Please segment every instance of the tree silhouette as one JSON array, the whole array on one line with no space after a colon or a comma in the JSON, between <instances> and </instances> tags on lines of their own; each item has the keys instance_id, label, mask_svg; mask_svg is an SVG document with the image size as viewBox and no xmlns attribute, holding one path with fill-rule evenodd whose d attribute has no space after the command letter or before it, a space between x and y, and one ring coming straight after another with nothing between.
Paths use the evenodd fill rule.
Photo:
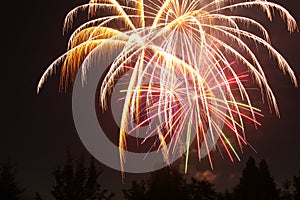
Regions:
<instances>
[{"instance_id":1,"label":"tree silhouette","mask_svg":"<svg viewBox=\"0 0 300 200\"><path fill-rule=\"evenodd\" d=\"M299 200L300 198L300 171L298 176L294 176L293 179L293 185L295 189L294 194L293 193L294 200Z\"/></svg>"},{"instance_id":2,"label":"tree silhouette","mask_svg":"<svg viewBox=\"0 0 300 200\"><path fill-rule=\"evenodd\" d=\"M280 191L280 200L291 200L294 198L292 197L293 195L291 191L292 182L290 180L286 180L282 182L282 189Z\"/></svg>"},{"instance_id":3,"label":"tree silhouette","mask_svg":"<svg viewBox=\"0 0 300 200\"><path fill-rule=\"evenodd\" d=\"M242 177L240 178L240 182L235 189L234 194L234 199L238 200L242 200L245 196L245 200L251 199L257 199L257 194L258 188L257 181L258 169L256 166L255 160L251 157L250 157L246 163L246 167L244 169L242 173Z\"/></svg>"},{"instance_id":4,"label":"tree silhouette","mask_svg":"<svg viewBox=\"0 0 300 200\"><path fill-rule=\"evenodd\" d=\"M267 164L265 160L263 160L259 163L259 167L256 166L255 160L251 157L247 161L245 169L243 171L242 176L239 183L236 187L234 191L234 199L237 200L275 200L279 199L279 192L277 189L273 179L270 174L270 172Z\"/></svg>"},{"instance_id":5,"label":"tree silhouette","mask_svg":"<svg viewBox=\"0 0 300 200\"><path fill-rule=\"evenodd\" d=\"M187 186L185 178L184 178L182 173L175 169L173 168L167 167L160 170L151 173L150 178L148 181L148 188L149 186L148 195L149 199L161 200L170 199L177 199L184 200L189 199L187 193Z\"/></svg>"},{"instance_id":6,"label":"tree silhouette","mask_svg":"<svg viewBox=\"0 0 300 200\"><path fill-rule=\"evenodd\" d=\"M294 176L292 180L287 180L283 181L282 186L280 192L280 200L299 200L300 198L300 173L299 171L299 175Z\"/></svg>"},{"instance_id":7,"label":"tree silhouette","mask_svg":"<svg viewBox=\"0 0 300 200\"><path fill-rule=\"evenodd\" d=\"M74 164L70 151L68 150L67 154L67 158L65 166L63 168L59 167L55 169L52 173L55 179L55 183L51 191L52 196L57 200L110 200L114 195L101 187L101 185L99 182L99 177L103 171L96 167L94 159L91 157L89 166L87 169L84 164L84 155ZM35 197L37 199L41 199L40 195Z\"/></svg>"},{"instance_id":8,"label":"tree silhouette","mask_svg":"<svg viewBox=\"0 0 300 200\"><path fill-rule=\"evenodd\" d=\"M227 190L224 191L226 192L219 194L218 199L221 200L233 200L233 194Z\"/></svg>"},{"instance_id":9,"label":"tree silhouette","mask_svg":"<svg viewBox=\"0 0 300 200\"><path fill-rule=\"evenodd\" d=\"M259 164L259 187L260 194L259 198L265 200L274 200L279 199L279 191L277 188L273 178L272 178L267 162L263 159Z\"/></svg>"},{"instance_id":10,"label":"tree silhouette","mask_svg":"<svg viewBox=\"0 0 300 200\"><path fill-rule=\"evenodd\" d=\"M0 199L3 200L18 200L20 195L22 194L24 190L22 189L16 181L16 170L14 166L12 166L9 162L5 162L7 163L2 164L0 168Z\"/></svg>"},{"instance_id":11,"label":"tree silhouette","mask_svg":"<svg viewBox=\"0 0 300 200\"><path fill-rule=\"evenodd\" d=\"M131 186L132 187L127 190L123 190L123 195L126 200L148 200L147 193L146 183L143 179L140 183L138 183L135 181L132 182Z\"/></svg>"},{"instance_id":12,"label":"tree silhouette","mask_svg":"<svg viewBox=\"0 0 300 200\"><path fill-rule=\"evenodd\" d=\"M185 179L183 174L176 169L167 167L160 170L151 173L149 179L146 181L143 180L139 183L134 181L129 189L123 191L123 195L126 200L162 200L169 199L192 200L218 200L218 195L215 191L212 184L206 180L191 179L190 183Z\"/></svg>"},{"instance_id":13,"label":"tree silhouette","mask_svg":"<svg viewBox=\"0 0 300 200\"><path fill-rule=\"evenodd\" d=\"M42 200L42 198L39 192L38 191L35 195L34 200Z\"/></svg>"},{"instance_id":14,"label":"tree silhouette","mask_svg":"<svg viewBox=\"0 0 300 200\"><path fill-rule=\"evenodd\" d=\"M191 182L188 187L189 189L190 199L193 200L216 200L218 199L218 195L213 188L213 184L206 180L198 180L193 178L192 177Z\"/></svg>"}]
</instances>

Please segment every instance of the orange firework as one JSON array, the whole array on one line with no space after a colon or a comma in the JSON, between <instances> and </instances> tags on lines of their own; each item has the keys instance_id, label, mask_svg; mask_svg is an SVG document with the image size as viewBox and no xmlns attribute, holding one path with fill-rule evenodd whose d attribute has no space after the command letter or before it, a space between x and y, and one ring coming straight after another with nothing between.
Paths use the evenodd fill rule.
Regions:
<instances>
[{"instance_id":1,"label":"orange firework","mask_svg":"<svg viewBox=\"0 0 300 200\"><path fill-rule=\"evenodd\" d=\"M119 147L121 166L124 170L125 156L125 151L127 147L126 137L136 131L142 126L151 125L151 130L146 138L156 134L166 162L169 163L169 155L182 148L186 153L186 169L193 132L196 136L199 160L204 150L207 154L212 167L212 161L209 152L217 140L222 143L231 160L233 160L232 152L239 160L238 154L228 139L230 133L225 133L222 129L223 124L229 128L236 138L239 145L247 144L244 132L244 120L250 120L255 124L260 125L256 118L260 114L260 110L252 106L249 93L242 80L248 76L240 73L230 62L234 60L240 61L249 71L260 88L262 94L266 94L267 101L279 116L275 97L269 85L262 66L249 42L265 47L276 60L281 70L289 75L293 83L297 86L297 80L292 70L287 62L270 43L269 34L265 27L257 21L248 17L239 15L232 15L232 10L238 8L260 7L272 21L272 13L276 10L287 24L287 28L291 32L297 29L296 22L286 9L279 5L265 0L164 0L152 1L134 0L122 4L115 0L92 0L87 4L79 6L69 12L65 20L64 31L70 30L73 20L79 11L87 10L91 19L80 26L73 32L69 40L67 51L50 65L42 77L38 85L38 92L48 77L61 66L61 89L66 89L69 82L73 83L81 68L84 79L88 69L84 63L89 61L88 55L92 52L99 51L101 55L109 54L114 48L121 47L122 51L114 60L101 84L99 101L103 110L107 109L107 97L111 92L118 77L127 70L131 71L130 79L126 88L119 135ZM259 33L255 34L246 30L250 26L256 28ZM104 10L109 11L110 15L99 17L99 13Z\"/></svg>"}]
</instances>

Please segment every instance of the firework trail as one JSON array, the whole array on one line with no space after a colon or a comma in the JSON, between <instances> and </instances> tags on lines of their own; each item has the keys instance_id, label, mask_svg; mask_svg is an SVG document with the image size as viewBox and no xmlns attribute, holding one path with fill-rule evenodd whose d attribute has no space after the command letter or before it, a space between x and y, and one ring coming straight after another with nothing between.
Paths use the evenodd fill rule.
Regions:
<instances>
[{"instance_id":1,"label":"firework trail","mask_svg":"<svg viewBox=\"0 0 300 200\"><path fill-rule=\"evenodd\" d=\"M199 160L203 150L210 151L208 140L214 141L219 140L232 161L234 155L239 159L238 154L229 140L230 135L234 135L241 148L243 144L247 144L244 132L244 122L250 120L256 125L260 125L256 118L260 114L260 110L252 106L249 93L243 81L248 75L242 73L231 63L237 61L246 69L256 82L260 89L262 96L275 111L279 115L275 97L270 87L260 62L256 56L253 46L259 45L267 49L270 55L275 58L281 70L289 75L293 83L297 86L296 78L292 70L287 62L270 43L269 33L264 26L254 19L244 16L232 14L234 9L258 7L272 20L272 14L277 10L280 14L281 18L285 21L289 32L297 30L296 22L286 9L279 5L265 0L250 0L246 1L228 0L166 0L150 1L136 0L120 3L115 0L92 0L87 4L79 6L70 11L66 17L63 30L67 31L71 28L72 23L78 12L88 10L89 20L77 28L70 37L68 45L68 51L52 63L44 73L38 85L39 92L48 77L61 66L61 80L60 89L65 90L69 83L73 83L79 70L83 72L83 81L87 81L84 76L88 70L84 63L89 61L88 55L97 50L104 55L110 53L114 48L122 47L122 51L115 59L111 65L101 85L100 90L99 102L103 110L107 109L107 96L111 94L117 79L127 71L131 72L129 83L126 88L119 135L119 147L121 166L123 170L125 162L126 137L145 125L151 125L147 138L156 134L159 145L159 149L163 150L165 161L169 162L168 155L173 153L182 146L186 152L186 167L187 164L192 133L196 133L196 140ZM257 34L247 31L247 27L256 28ZM108 16L98 17L102 11L110 12ZM223 124L229 129L229 133L222 130ZM208 157L212 167L212 159L208 152Z\"/></svg>"}]
</instances>

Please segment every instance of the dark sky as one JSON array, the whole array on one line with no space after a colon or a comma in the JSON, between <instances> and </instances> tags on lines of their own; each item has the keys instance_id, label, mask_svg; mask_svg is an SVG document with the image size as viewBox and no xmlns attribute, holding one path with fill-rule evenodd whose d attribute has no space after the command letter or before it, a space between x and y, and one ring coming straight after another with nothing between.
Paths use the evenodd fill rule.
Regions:
<instances>
[{"instance_id":1,"label":"dark sky","mask_svg":"<svg viewBox=\"0 0 300 200\"><path fill-rule=\"evenodd\" d=\"M17 164L18 174L18 179L23 186L28 188L24 196L30 198L37 190L46 195L54 181L50 174L52 168L63 163L67 146L71 146L71 151L76 155L85 150L78 137L73 122L71 107L71 88L65 93L58 93L58 75L50 78L40 94L36 95L36 87L40 77L48 64L65 51L68 37L62 35L62 23L67 12L76 6L86 2L82 0L53 0L49 1L24 1L3 5L1 11L2 19L1 31L3 35L1 53L2 59L2 127L0 143L0 162L8 159ZM240 175L246 159L250 155L259 160L263 158L268 162L273 176L278 181L293 177L300 169L300 88L294 88L289 79L279 71L273 61L266 56L262 56L264 60L265 70L277 99L281 113L281 119L276 118L273 114L269 114L266 105L261 105L266 115L261 121L264 125L257 130L249 129L247 136L258 153L256 154L247 146L241 162L231 163L226 157L224 161L216 151L213 156L215 166L214 175L210 175L216 182L216 187L221 190L235 183ZM274 45L288 61L295 71L298 78L300 78L300 33L289 34L286 30L284 23L279 20L278 13L273 22L269 23L263 18L262 20L271 34L271 39ZM102 180L104 186L118 193L134 179L139 179L146 175L126 174L126 183L122 185L120 173L102 165L104 169ZM298 0L290 0L288 1L278 1L286 7L300 24L300 4ZM206 159L201 163L191 162L191 175L204 176L204 172L210 169Z\"/></svg>"}]
</instances>

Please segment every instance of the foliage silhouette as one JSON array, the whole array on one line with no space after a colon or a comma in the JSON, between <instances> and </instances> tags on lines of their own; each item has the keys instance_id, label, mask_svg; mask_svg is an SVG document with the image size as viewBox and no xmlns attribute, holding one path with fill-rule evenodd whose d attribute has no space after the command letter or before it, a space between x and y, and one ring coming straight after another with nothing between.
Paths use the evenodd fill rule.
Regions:
<instances>
[{"instance_id":1,"label":"foliage silhouette","mask_svg":"<svg viewBox=\"0 0 300 200\"><path fill-rule=\"evenodd\" d=\"M51 191L52 196L57 200L111 200L115 194L109 193L106 189L102 189L99 179L103 171L96 166L95 161L91 156L90 161L88 168L85 165L85 160L83 154L77 162L73 161L70 151L68 149L66 162L63 168L57 167L52 173L55 179L55 183ZM35 199L38 200L42 200L41 196L37 192Z\"/></svg>"},{"instance_id":2,"label":"foliage silhouette","mask_svg":"<svg viewBox=\"0 0 300 200\"><path fill-rule=\"evenodd\" d=\"M42 198L39 192L38 191L35 195L34 200L42 200Z\"/></svg>"},{"instance_id":3,"label":"foliage silhouette","mask_svg":"<svg viewBox=\"0 0 300 200\"><path fill-rule=\"evenodd\" d=\"M20 199L19 196L24 192L24 188L23 190L16 181L16 170L14 166L9 162L4 162L0 167L0 199L3 200L16 200Z\"/></svg>"},{"instance_id":4,"label":"foliage silhouette","mask_svg":"<svg viewBox=\"0 0 300 200\"><path fill-rule=\"evenodd\" d=\"M226 189L224 193L220 193L219 196L219 198L217 199L222 200L233 200L233 194L227 190Z\"/></svg>"},{"instance_id":5,"label":"foliage silhouette","mask_svg":"<svg viewBox=\"0 0 300 200\"><path fill-rule=\"evenodd\" d=\"M163 200L167 199L194 200L299 200L300 177L300 173L291 180L284 181L281 190L277 189L276 185L272 177L266 160L261 160L257 166L254 159L250 157L247 162L239 182L234 188L232 192L226 191L222 193L216 192L213 184L205 179L200 180L193 178L187 180L184 174L179 171L175 168L167 167L151 173L148 179L139 182L133 181L130 188L122 191L125 200ZM114 194L110 193L106 190L102 188L99 182L99 177L103 171L96 167L95 161L92 157L87 168L84 156L75 162L72 158L70 151L68 149L66 162L64 166L56 168L52 173L55 179L55 183L51 191L52 196L57 200L109 200L113 198ZM36 193L35 200L42 200L41 194Z\"/></svg>"},{"instance_id":6,"label":"foliage silhouette","mask_svg":"<svg viewBox=\"0 0 300 200\"><path fill-rule=\"evenodd\" d=\"M167 167L160 170L151 173L149 179L146 181L142 180L140 183L132 182L131 188L123 191L123 195L126 200L162 200L169 199L192 200L218 200L218 194L214 189L212 184L206 180L198 180L193 178L188 182L184 176L184 175L174 168Z\"/></svg>"},{"instance_id":7,"label":"foliage silhouette","mask_svg":"<svg viewBox=\"0 0 300 200\"><path fill-rule=\"evenodd\" d=\"M265 160L263 160L259 163L259 167L257 167L254 158L250 157L247 162L242 174L242 176L239 183L236 187L233 195L235 200L275 200L279 199L279 190L277 189L273 179L270 174L268 166Z\"/></svg>"},{"instance_id":8,"label":"foliage silhouette","mask_svg":"<svg viewBox=\"0 0 300 200\"><path fill-rule=\"evenodd\" d=\"M242 174L239 184L235 187L232 193L227 191L223 193L217 193L214 188L213 184L206 180L198 180L193 178L188 182L183 175L178 170L168 167L158 171L151 173L150 178L146 181L141 181L140 183L134 182L128 190L123 190L123 195L126 200L152 200L169 199L192 200L279 200L279 192L272 177L267 162L262 159L257 167L255 160L251 157L250 157L247 162ZM293 195L296 196L292 198L292 194L286 194L284 200L298 200L296 197L299 193L295 191ZM299 188L299 177L294 176L294 186ZM283 190L280 196L283 196Z\"/></svg>"},{"instance_id":9,"label":"foliage silhouette","mask_svg":"<svg viewBox=\"0 0 300 200\"><path fill-rule=\"evenodd\" d=\"M219 196L213 188L213 184L206 180L198 180L194 178L192 178L191 181L192 182L188 185L190 197L191 200L216 200L220 197Z\"/></svg>"},{"instance_id":10,"label":"foliage silhouette","mask_svg":"<svg viewBox=\"0 0 300 200\"><path fill-rule=\"evenodd\" d=\"M183 175L176 169L168 167L159 170L151 173L150 177L148 181L148 196L151 200L154 199L160 200L161 199L179 199L183 200L188 199L187 192L187 184L185 179Z\"/></svg>"},{"instance_id":11,"label":"foliage silhouette","mask_svg":"<svg viewBox=\"0 0 300 200\"><path fill-rule=\"evenodd\" d=\"M146 183L143 179L140 183L138 183L135 181L132 182L131 186L132 187L127 190L123 190L123 195L126 200L148 200L147 193Z\"/></svg>"},{"instance_id":12,"label":"foliage silhouette","mask_svg":"<svg viewBox=\"0 0 300 200\"><path fill-rule=\"evenodd\" d=\"M294 200L299 200L300 198L300 173L299 171L298 176L294 176L293 179L293 185L295 189L294 193L293 194Z\"/></svg>"}]
</instances>

